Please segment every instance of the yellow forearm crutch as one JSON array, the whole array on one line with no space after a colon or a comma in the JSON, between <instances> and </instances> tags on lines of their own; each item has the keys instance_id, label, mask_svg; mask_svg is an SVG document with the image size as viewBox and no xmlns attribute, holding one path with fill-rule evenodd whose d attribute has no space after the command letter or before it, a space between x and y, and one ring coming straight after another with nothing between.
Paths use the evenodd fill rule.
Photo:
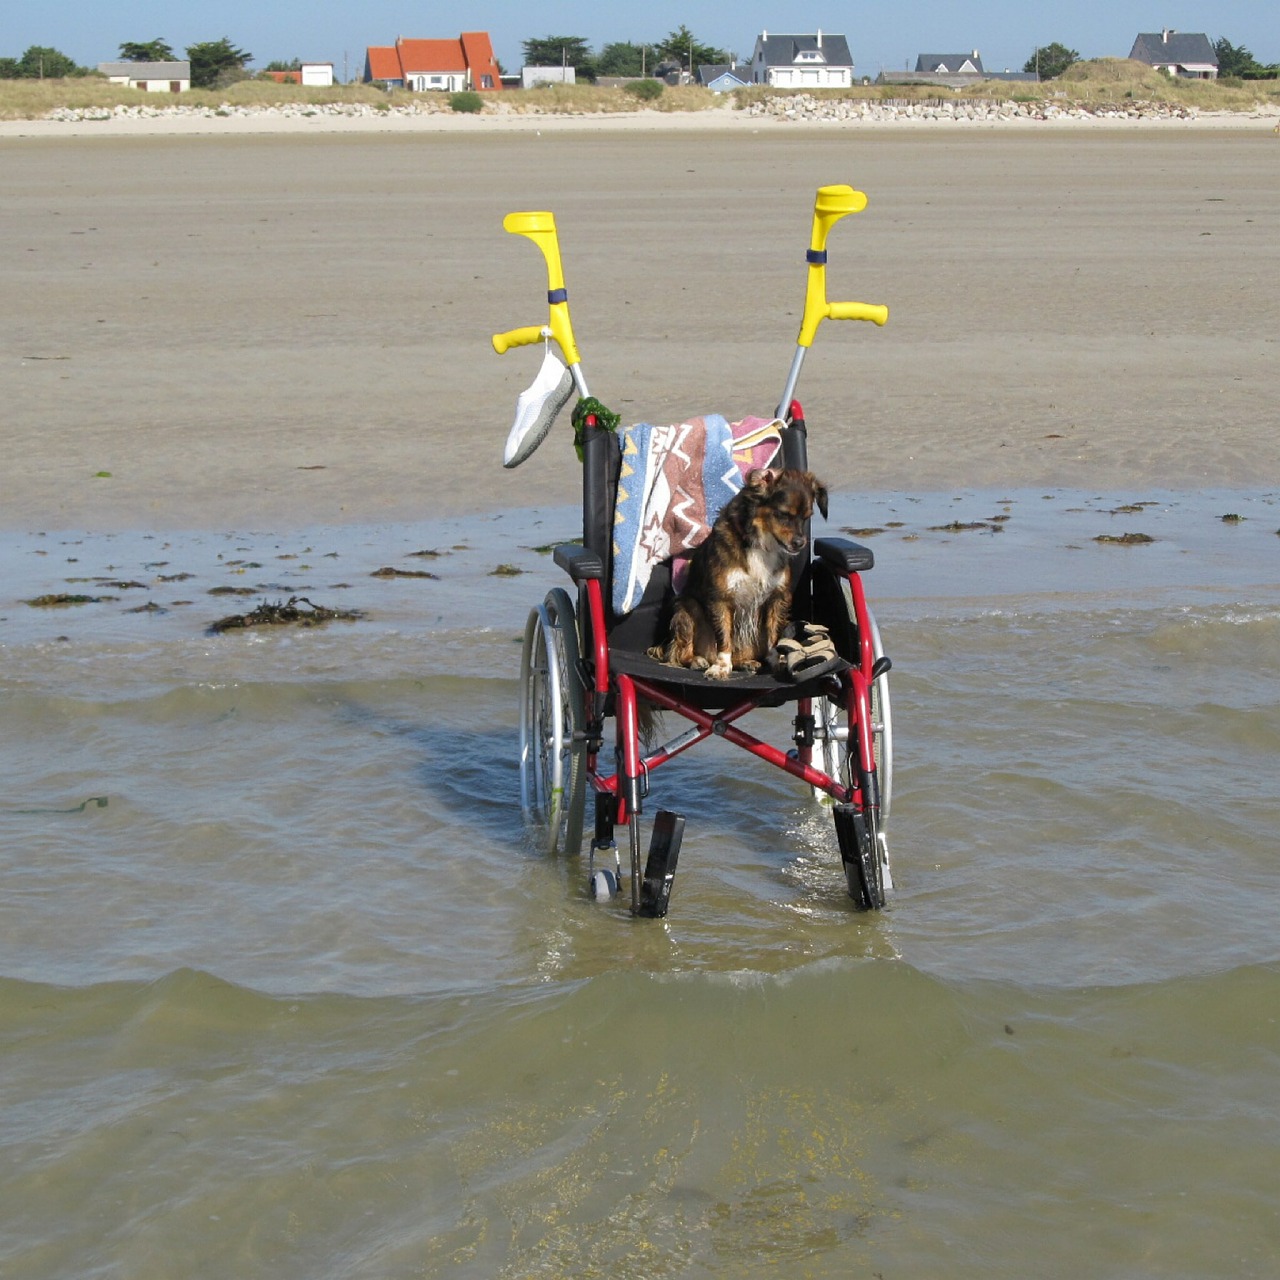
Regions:
<instances>
[{"instance_id":1,"label":"yellow forearm crutch","mask_svg":"<svg viewBox=\"0 0 1280 1280\"><path fill-rule=\"evenodd\" d=\"M542 253L547 265L549 317L547 324L522 327L493 335L492 342L496 352L501 355L510 348L535 343L547 337L554 338L560 348L580 395L585 397L589 394L581 367L580 357L574 337L569 311L554 215L549 211L512 212L503 219L503 228L510 233L523 235L532 240Z\"/></svg>"},{"instance_id":2,"label":"yellow forearm crutch","mask_svg":"<svg viewBox=\"0 0 1280 1280\"><path fill-rule=\"evenodd\" d=\"M804 310L795 354L777 413L781 419L787 416L806 352L811 345L823 319L848 319L867 320L883 326L888 318L888 307L857 302L828 302L826 296L826 243L831 227L848 214L860 212L867 206L867 196L845 184L820 187L816 193L810 245L807 252L808 272Z\"/></svg>"}]
</instances>

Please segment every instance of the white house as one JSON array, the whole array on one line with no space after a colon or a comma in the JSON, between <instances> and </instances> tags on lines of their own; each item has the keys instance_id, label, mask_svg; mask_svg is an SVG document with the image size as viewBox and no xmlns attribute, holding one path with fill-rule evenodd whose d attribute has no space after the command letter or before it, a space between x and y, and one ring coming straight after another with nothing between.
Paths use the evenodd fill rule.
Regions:
<instances>
[{"instance_id":1,"label":"white house","mask_svg":"<svg viewBox=\"0 0 1280 1280\"><path fill-rule=\"evenodd\" d=\"M1158 33L1139 33L1129 56L1133 60L1143 62L1172 76L1187 78L1212 79L1217 77L1219 68L1216 53L1207 36L1202 33L1180 33L1170 29L1164 29Z\"/></svg>"},{"instance_id":2,"label":"white house","mask_svg":"<svg viewBox=\"0 0 1280 1280\"><path fill-rule=\"evenodd\" d=\"M303 86L324 87L332 87L334 83L334 72L332 63L313 63L303 62L301 66L301 78L300 82Z\"/></svg>"},{"instance_id":3,"label":"white house","mask_svg":"<svg viewBox=\"0 0 1280 1280\"><path fill-rule=\"evenodd\" d=\"M576 69L571 66L526 66L521 69L521 88L528 90L540 85L567 84L571 85L576 83Z\"/></svg>"},{"instance_id":4,"label":"white house","mask_svg":"<svg viewBox=\"0 0 1280 1280\"><path fill-rule=\"evenodd\" d=\"M124 61L99 63L97 69L112 83L151 92L165 92L178 93L187 91L191 88L189 62L141 62Z\"/></svg>"},{"instance_id":5,"label":"white house","mask_svg":"<svg viewBox=\"0 0 1280 1280\"><path fill-rule=\"evenodd\" d=\"M849 88L853 82L854 66L845 35L825 34L820 30L812 34L770 34L764 30L757 39L751 62L751 82L772 87L805 90L824 88Z\"/></svg>"}]
</instances>

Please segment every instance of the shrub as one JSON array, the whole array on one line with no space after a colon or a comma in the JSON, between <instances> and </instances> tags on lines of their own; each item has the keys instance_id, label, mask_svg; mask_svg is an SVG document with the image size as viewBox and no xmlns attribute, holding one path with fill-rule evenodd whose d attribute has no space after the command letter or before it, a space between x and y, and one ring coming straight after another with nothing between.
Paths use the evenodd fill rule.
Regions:
<instances>
[{"instance_id":1,"label":"shrub","mask_svg":"<svg viewBox=\"0 0 1280 1280\"><path fill-rule=\"evenodd\" d=\"M664 92L664 85L662 81L652 78L645 78L627 86L626 91L633 96L643 101L651 101L657 99Z\"/></svg>"},{"instance_id":2,"label":"shrub","mask_svg":"<svg viewBox=\"0 0 1280 1280\"><path fill-rule=\"evenodd\" d=\"M457 113L477 114L483 110L483 101L479 93L472 91L461 91L450 94L449 103L451 110Z\"/></svg>"}]
</instances>

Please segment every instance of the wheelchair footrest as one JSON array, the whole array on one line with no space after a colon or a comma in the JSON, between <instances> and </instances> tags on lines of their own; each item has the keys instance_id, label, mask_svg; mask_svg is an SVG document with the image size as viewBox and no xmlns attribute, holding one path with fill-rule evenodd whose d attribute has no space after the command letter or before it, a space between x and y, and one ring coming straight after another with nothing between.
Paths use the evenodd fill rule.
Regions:
<instances>
[{"instance_id":1,"label":"wheelchair footrest","mask_svg":"<svg viewBox=\"0 0 1280 1280\"><path fill-rule=\"evenodd\" d=\"M637 913L640 917L659 918L666 916L685 824L684 816L665 810L660 810L656 813L650 846L642 881L639 907Z\"/></svg>"}]
</instances>

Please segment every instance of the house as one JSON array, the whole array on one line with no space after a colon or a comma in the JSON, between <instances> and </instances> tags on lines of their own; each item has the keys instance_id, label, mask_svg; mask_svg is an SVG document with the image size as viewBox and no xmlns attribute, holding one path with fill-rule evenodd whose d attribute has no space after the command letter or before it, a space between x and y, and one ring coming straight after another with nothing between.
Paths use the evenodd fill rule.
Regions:
<instances>
[{"instance_id":1,"label":"house","mask_svg":"<svg viewBox=\"0 0 1280 1280\"><path fill-rule=\"evenodd\" d=\"M331 87L333 83L333 63L303 63L299 69L279 71L266 71L262 73L264 77L279 83L292 83L304 86L321 87Z\"/></svg>"},{"instance_id":2,"label":"house","mask_svg":"<svg viewBox=\"0 0 1280 1280\"><path fill-rule=\"evenodd\" d=\"M750 66L751 83L791 89L847 88L852 86L854 65L845 36L825 34L820 30L812 34L770 34L764 30L757 39Z\"/></svg>"},{"instance_id":3,"label":"house","mask_svg":"<svg viewBox=\"0 0 1280 1280\"><path fill-rule=\"evenodd\" d=\"M915 72L941 76L960 75L983 75L982 61L977 49L969 53L939 54L921 54L917 57Z\"/></svg>"},{"instance_id":4,"label":"house","mask_svg":"<svg viewBox=\"0 0 1280 1280\"><path fill-rule=\"evenodd\" d=\"M979 51L956 53L927 53L918 55L914 70L898 72L882 71L877 78L877 84L935 84L960 89L984 80L1023 81L1038 81L1038 76L1033 72L990 72L984 69Z\"/></svg>"},{"instance_id":5,"label":"house","mask_svg":"<svg viewBox=\"0 0 1280 1280\"><path fill-rule=\"evenodd\" d=\"M406 39L399 36L393 46L367 48L363 81L384 83L389 88L404 88L416 91L496 90L501 88L500 75L488 32L464 32L458 39Z\"/></svg>"},{"instance_id":6,"label":"house","mask_svg":"<svg viewBox=\"0 0 1280 1280\"><path fill-rule=\"evenodd\" d=\"M99 62L97 70L113 84L122 85L150 92L163 92L178 93L191 90L190 65L189 61L143 62Z\"/></svg>"},{"instance_id":7,"label":"house","mask_svg":"<svg viewBox=\"0 0 1280 1280\"><path fill-rule=\"evenodd\" d=\"M526 66L521 71L521 88L528 90L542 85L567 84L571 85L576 83L576 69L571 66Z\"/></svg>"},{"instance_id":8,"label":"house","mask_svg":"<svg viewBox=\"0 0 1280 1280\"><path fill-rule=\"evenodd\" d=\"M751 83L751 71L746 67L741 67L736 62L726 65L700 65L698 69L698 83L714 93L730 92L736 89L742 88Z\"/></svg>"},{"instance_id":9,"label":"house","mask_svg":"<svg viewBox=\"0 0 1280 1280\"><path fill-rule=\"evenodd\" d=\"M1179 33L1168 28L1158 33L1139 33L1128 57L1177 77L1207 79L1218 78L1218 61L1214 49L1206 34Z\"/></svg>"}]
</instances>

